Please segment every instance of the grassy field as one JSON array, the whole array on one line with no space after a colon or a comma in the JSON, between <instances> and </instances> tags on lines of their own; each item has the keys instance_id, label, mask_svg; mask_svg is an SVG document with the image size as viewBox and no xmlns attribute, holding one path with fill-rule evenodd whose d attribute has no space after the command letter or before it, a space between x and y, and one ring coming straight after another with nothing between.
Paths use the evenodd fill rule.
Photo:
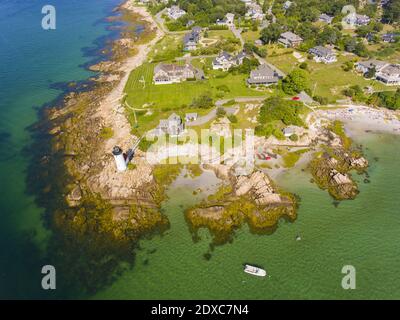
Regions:
<instances>
[{"instance_id":1,"label":"grassy field","mask_svg":"<svg viewBox=\"0 0 400 320\"><path fill-rule=\"evenodd\" d=\"M231 30L209 30L208 33L208 37L206 38L215 39L220 39L235 38L235 37Z\"/></svg>"},{"instance_id":2,"label":"grassy field","mask_svg":"<svg viewBox=\"0 0 400 320\"><path fill-rule=\"evenodd\" d=\"M196 112L200 115L210 112L210 109L202 109L189 107L194 99L204 94L208 94L212 97L214 101L221 99L227 99L239 96L259 96L260 92L246 86L246 82L247 75L243 74L239 74L235 75L215 70L209 70L205 72L208 79L200 81L186 81L181 83L160 85L152 84L153 70L157 63L146 63L136 69L131 73L125 88L126 95L126 101L130 107L135 109L136 119L132 110L127 107L128 117L133 127L139 130L140 133L156 127L160 119L167 118L173 111L182 116L188 112ZM209 66L212 59L195 59L192 64L197 67L201 67L205 64ZM219 87L223 85L224 91Z\"/></svg>"},{"instance_id":3,"label":"grassy field","mask_svg":"<svg viewBox=\"0 0 400 320\"><path fill-rule=\"evenodd\" d=\"M146 105L152 108L158 109L167 108L173 109L183 107L190 105L193 99L198 97L203 94L209 93L213 100L230 98L238 96L256 96L261 94L257 91L246 87L246 82L247 75L241 74L235 75L218 71L211 71L208 75L209 79L201 81L186 81L181 83L161 85L152 84L153 70L156 64L150 63L146 63L133 71L130 76L125 89L129 105L136 108L140 108ZM228 89L228 91L223 91L218 88L224 84Z\"/></svg>"},{"instance_id":4,"label":"grassy field","mask_svg":"<svg viewBox=\"0 0 400 320\"><path fill-rule=\"evenodd\" d=\"M173 60L177 57L183 56L184 52L182 51L183 47L182 40L184 35L167 35L157 42L157 43L149 54L147 59L152 62L169 61Z\"/></svg>"},{"instance_id":5,"label":"grassy field","mask_svg":"<svg viewBox=\"0 0 400 320\"><path fill-rule=\"evenodd\" d=\"M247 31L242 33L242 36L245 42L249 41L253 43L254 43L254 41L259 39L260 37L260 31L253 31L249 30Z\"/></svg>"},{"instance_id":6,"label":"grassy field","mask_svg":"<svg viewBox=\"0 0 400 320\"><path fill-rule=\"evenodd\" d=\"M371 86L376 90L387 90L388 88L384 85L376 81L366 79L354 71L344 71L341 67L345 61L354 60L354 56L339 56L338 61L332 64L320 64L310 60L306 60L309 66L311 82L315 84L315 94L326 97L330 100L343 99L344 97L341 90L353 85L358 85L361 87Z\"/></svg>"},{"instance_id":7,"label":"grassy field","mask_svg":"<svg viewBox=\"0 0 400 320\"><path fill-rule=\"evenodd\" d=\"M338 55L338 61L331 64L316 63L315 61L306 59L305 61L308 65L308 70L310 71L311 89L313 90L315 95L326 97L331 101L346 98L342 93L342 90L353 85L359 85L362 87L370 86L377 90L389 90L391 89L376 81L366 79L354 71L349 71L347 72L342 69L342 65L347 61L357 59L357 57L353 55ZM267 61L275 65L284 72L288 73L301 63L292 55L292 50L273 47L269 47ZM306 58L307 53L300 52Z\"/></svg>"}]
</instances>

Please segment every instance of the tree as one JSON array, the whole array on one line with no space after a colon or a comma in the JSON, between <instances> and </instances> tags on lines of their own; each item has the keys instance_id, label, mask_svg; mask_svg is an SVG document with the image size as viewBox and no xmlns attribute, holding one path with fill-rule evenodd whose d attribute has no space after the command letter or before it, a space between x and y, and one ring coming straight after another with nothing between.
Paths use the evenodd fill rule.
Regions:
<instances>
[{"instance_id":1,"label":"tree","mask_svg":"<svg viewBox=\"0 0 400 320\"><path fill-rule=\"evenodd\" d=\"M366 79L367 78L371 78L375 77L376 71L375 67L373 67L369 69L368 70L365 74Z\"/></svg>"},{"instance_id":2,"label":"tree","mask_svg":"<svg viewBox=\"0 0 400 320\"><path fill-rule=\"evenodd\" d=\"M191 105L192 107L203 108L209 108L213 106L213 100L210 96L212 95L210 93L206 93L201 95L197 98L194 98Z\"/></svg>"},{"instance_id":3,"label":"tree","mask_svg":"<svg viewBox=\"0 0 400 320\"><path fill-rule=\"evenodd\" d=\"M391 0L383 9L383 15L382 17L384 22L390 23L390 24L400 20L400 0Z\"/></svg>"},{"instance_id":4,"label":"tree","mask_svg":"<svg viewBox=\"0 0 400 320\"><path fill-rule=\"evenodd\" d=\"M282 87L284 92L291 95L294 94L298 93L308 88L309 83L309 79L308 74L305 70L300 69L296 69L287 75L287 76L282 82Z\"/></svg>"},{"instance_id":5,"label":"tree","mask_svg":"<svg viewBox=\"0 0 400 320\"><path fill-rule=\"evenodd\" d=\"M277 23L271 23L269 26L261 30L261 40L265 42L263 43L269 43L276 42L279 38L282 31L281 25Z\"/></svg>"},{"instance_id":6,"label":"tree","mask_svg":"<svg viewBox=\"0 0 400 320\"><path fill-rule=\"evenodd\" d=\"M216 113L216 114L218 118L222 117L226 115L226 112L224 108L222 107L218 107Z\"/></svg>"}]
</instances>

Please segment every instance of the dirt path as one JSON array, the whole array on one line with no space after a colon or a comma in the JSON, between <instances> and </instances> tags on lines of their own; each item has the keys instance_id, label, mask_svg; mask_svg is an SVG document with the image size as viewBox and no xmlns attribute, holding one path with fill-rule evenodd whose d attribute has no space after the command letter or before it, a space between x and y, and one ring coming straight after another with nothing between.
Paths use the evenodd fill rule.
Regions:
<instances>
[{"instance_id":1,"label":"dirt path","mask_svg":"<svg viewBox=\"0 0 400 320\"><path fill-rule=\"evenodd\" d=\"M121 100L124 95L124 88L130 73L133 69L141 65L146 59L148 54L157 41L163 37L164 33L154 21L150 13L148 13L146 8L134 6L129 0L122 6L125 8L133 11L142 16L144 20L150 23L152 29L156 29L156 37L148 43L138 46L136 55L127 59L123 64L120 69L124 74L119 83L101 103L98 109L98 113L104 120L106 126L113 128L114 135L111 139L107 140L104 146L106 152L111 150L114 145L119 145L125 148L132 144L135 138L131 133L131 126L126 117L124 108L121 104Z\"/></svg>"}]
</instances>

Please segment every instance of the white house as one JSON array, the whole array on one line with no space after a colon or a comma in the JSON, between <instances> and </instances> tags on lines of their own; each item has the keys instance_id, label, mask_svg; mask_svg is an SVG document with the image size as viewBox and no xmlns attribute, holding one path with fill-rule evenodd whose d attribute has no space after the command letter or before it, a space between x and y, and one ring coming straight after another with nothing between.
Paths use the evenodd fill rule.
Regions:
<instances>
[{"instance_id":1,"label":"white house","mask_svg":"<svg viewBox=\"0 0 400 320\"><path fill-rule=\"evenodd\" d=\"M219 25L233 26L234 22L234 14L230 13L227 13L225 16L225 18L221 20L219 19L217 19L216 24Z\"/></svg>"},{"instance_id":2,"label":"white house","mask_svg":"<svg viewBox=\"0 0 400 320\"><path fill-rule=\"evenodd\" d=\"M219 70L228 71L231 67L240 65L243 63L243 59L246 57L246 53L242 51L243 52L241 52L235 56L223 51L212 61L212 66L214 70Z\"/></svg>"},{"instance_id":3,"label":"white house","mask_svg":"<svg viewBox=\"0 0 400 320\"><path fill-rule=\"evenodd\" d=\"M334 51L331 49L321 46L317 46L311 49L310 48L309 53L313 55L313 59L317 62L322 62L327 64L332 63L337 61L336 55Z\"/></svg>"},{"instance_id":4,"label":"white house","mask_svg":"<svg viewBox=\"0 0 400 320\"><path fill-rule=\"evenodd\" d=\"M154 74L153 78L154 84L167 84L178 83L186 80L191 78L195 79L195 69L189 64L183 65L169 64L159 63L154 69Z\"/></svg>"},{"instance_id":5,"label":"white house","mask_svg":"<svg viewBox=\"0 0 400 320\"><path fill-rule=\"evenodd\" d=\"M292 3L291 1L287 1L283 4L283 8L286 10L287 10L291 7Z\"/></svg>"},{"instance_id":6,"label":"white house","mask_svg":"<svg viewBox=\"0 0 400 320\"><path fill-rule=\"evenodd\" d=\"M358 14L354 12L353 13L349 13L344 19L345 22L350 25L355 26L360 26L367 25L369 24L371 20L368 16Z\"/></svg>"},{"instance_id":7,"label":"white house","mask_svg":"<svg viewBox=\"0 0 400 320\"><path fill-rule=\"evenodd\" d=\"M369 71L374 68L376 72L382 71L380 70L389 64L388 63L384 61L374 60L376 59L370 59L372 60L361 61L357 63L356 64L355 66L357 71L363 74L365 74Z\"/></svg>"},{"instance_id":8,"label":"white house","mask_svg":"<svg viewBox=\"0 0 400 320\"><path fill-rule=\"evenodd\" d=\"M171 19L176 20L185 15L186 13L185 11L179 8L179 6L175 6L175 5L167 9L167 16Z\"/></svg>"},{"instance_id":9,"label":"white house","mask_svg":"<svg viewBox=\"0 0 400 320\"><path fill-rule=\"evenodd\" d=\"M181 134L184 130L184 125L182 120L181 117L174 113L167 118L169 119L161 119L157 128L152 131L151 133L156 135L157 136L164 134L167 134L172 136L176 136Z\"/></svg>"},{"instance_id":10,"label":"white house","mask_svg":"<svg viewBox=\"0 0 400 320\"><path fill-rule=\"evenodd\" d=\"M400 64L388 64L379 71L377 72L375 76L376 80L383 82L384 84L389 86L400 85Z\"/></svg>"}]
</instances>

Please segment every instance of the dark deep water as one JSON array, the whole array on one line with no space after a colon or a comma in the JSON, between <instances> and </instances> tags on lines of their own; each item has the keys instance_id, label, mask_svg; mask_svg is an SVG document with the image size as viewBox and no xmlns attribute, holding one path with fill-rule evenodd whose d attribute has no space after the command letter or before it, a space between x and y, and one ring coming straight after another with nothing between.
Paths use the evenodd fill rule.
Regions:
<instances>
[{"instance_id":1,"label":"dark deep water","mask_svg":"<svg viewBox=\"0 0 400 320\"><path fill-rule=\"evenodd\" d=\"M113 8L121 2L117 0L54 0L50 1L32 0L0 0L0 160L0 299L60 297L65 296L61 288L57 290L57 295L41 290L41 268L47 262L43 260L50 233L44 226L41 217L44 210L36 205L33 196L27 192L27 173L30 156L22 151L32 143L31 136L27 128L37 121L37 111L39 107L51 101L62 93L61 87L53 84L84 80L94 74L81 67L90 61L99 59L99 49L107 38L113 36L113 32L107 30L107 22L103 19L111 13ZM41 9L45 4L52 4L56 7L57 30L42 30L41 25L42 16Z\"/></svg>"}]
</instances>

